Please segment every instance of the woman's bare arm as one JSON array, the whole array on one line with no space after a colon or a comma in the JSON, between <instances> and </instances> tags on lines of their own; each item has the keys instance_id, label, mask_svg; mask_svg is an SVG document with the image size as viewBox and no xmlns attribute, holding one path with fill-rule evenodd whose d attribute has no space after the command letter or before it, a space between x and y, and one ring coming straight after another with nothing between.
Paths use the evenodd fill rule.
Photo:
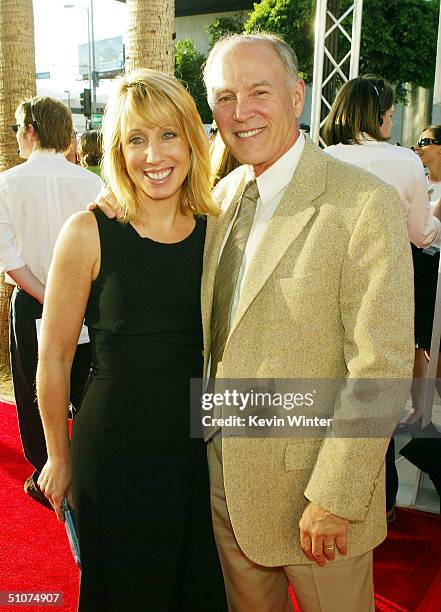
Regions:
<instances>
[{"instance_id":1,"label":"woman's bare arm","mask_svg":"<svg viewBox=\"0 0 441 612\"><path fill-rule=\"evenodd\" d=\"M37 374L37 391L39 407L43 423L48 453L48 460L40 475L38 483L44 493L52 503L59 519L63 520L61 505L64 496L70 493L71 477L70 454L70 446L67 421L70 389L70 372L77 345L92 282L98 273L99 267L100 249L98 229L94 215L89 212L82 212L71 217L64 226L57 242L46 289L39 348L39 360Z\"/></svg>"}]
</instances>

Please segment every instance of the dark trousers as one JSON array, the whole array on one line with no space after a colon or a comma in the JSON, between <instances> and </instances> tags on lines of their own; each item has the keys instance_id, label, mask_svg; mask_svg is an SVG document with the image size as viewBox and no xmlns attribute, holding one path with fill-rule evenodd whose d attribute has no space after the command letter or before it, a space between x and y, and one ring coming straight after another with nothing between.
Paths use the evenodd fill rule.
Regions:
<instances>
[{"instance_id":1,"label":"dark trousers","mask_svg":"<svg viewBox=\"0 0 441 612\"><path fill-rule=\"evenodd\" d=\"M388 447L385 460L386 474L386 511L389 512L394 508L399 485L399 481L397 469L395 463L395 444L394 437L392 437Z\"/></svg>"},{"instance_id":2,"label":"dark trousers","mask_svg":"<svg viewBox=\"0 0 441 612\"><path fill-rule=\"evenodd\" d=\"M38 347L35 320L42 317L42 305L28 294L17 287L12 294L9 317L9 340L13 383L21 438L25 457L34 467L37 473L41 471L47 459L46 444L36 396L36 374L38 358ZM77 349L71 371L71 403L78 408L83 388L88 376L90 367L90 344L81 344ZM34 481L39 476L34 474Z\"/></svg>"},{"instance_id":3,"label":"dark trousers","mask_svg":"<svg viewBox=\"0 0 441 612\"><path fill-rule=\"evenodd\" d=\"M409 431L412 437L411 441L398 452L405 457L412 463L422 471L427 473L432 481L441 499L441 436L439 431L430 423L425 429L421 430L421 423L417 422ZM399 485L399 481L398 474L395 462L395 444L394 439L392 436L386 455L386 511L390 511L394 507Z\"/></svg>"},{"instance_id":4,"label":"dark trousers","mask_svg":"<svg viewBox=\"0 0 441 612\"><path fill-rule=\"evenodd\" d=\"M440 514L441 512L441 433L431 422L425 428L411 432L412 440L405 445L400 451L400 454L422 471L428 474L429 478L431 479L440 498Z\"/></svg>"}]
</instances>

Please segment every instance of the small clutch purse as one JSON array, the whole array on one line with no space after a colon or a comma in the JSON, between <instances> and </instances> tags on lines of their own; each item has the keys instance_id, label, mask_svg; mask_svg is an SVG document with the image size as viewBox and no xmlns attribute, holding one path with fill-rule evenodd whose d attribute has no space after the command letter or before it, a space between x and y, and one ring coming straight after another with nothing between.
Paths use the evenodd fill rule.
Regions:
<instances>
[{"instance_id":1,"label":"small clutch purse","mask_svg":"<svg viewBox=\"0 0 441 612\"><path fill-rule=\"evenodd\" d=\"M81 568L81 561L79 544L78 537L76 532L74 512L72 508L70 507L65 496L60 509L64 512L65 522L65 527L71 550L74 558L79 568Z\"/></svg>"}]
</instances>

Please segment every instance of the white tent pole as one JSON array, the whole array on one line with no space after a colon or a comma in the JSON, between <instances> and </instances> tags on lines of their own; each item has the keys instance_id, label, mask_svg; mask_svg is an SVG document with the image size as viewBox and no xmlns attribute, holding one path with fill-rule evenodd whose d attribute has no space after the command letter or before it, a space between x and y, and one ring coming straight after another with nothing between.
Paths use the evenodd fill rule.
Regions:
<instances>
[{"instance_id":1,"label":"white tent pole","mask_svg":"<svg viewBox=\"0 0 441 612\"><path fill-rule=\"evenodd\" d=\"M315 27L314 62L312 99L311 120L311 128L310 135L314 142L318 143L319 141L322 90L323 74L325 37L326 21L327 0L317 0Z\"/></svg>"},{"instance_id":2,"label":"white tent pole","mask_svg":"<svg viewBox=\"0 0 441 612\"><path fill-rule=\"evenodd\" d=\"M441 5L440 3L439 25L438 29L437 48L437 56L435 72L434 92L433 103L435 105L441 105Z\"/></svg>"},{"instance_id":3,"label":"white tent pole","mask_svg":"<svg viewBox=\"0 0 441 612\"><path fill-rule=\"evenodd\" d=\"M354 7L353 22L352 33L351 56L349 78L350 79L357 77L359 72L360 45L361 41L361 30L362 22L363 4L363 0L357 0Z\"/></svg>"},{"instance_id":4,"label":"white tent pole","mask_svg":"<svg viewBox=\"0 0 441 612\"><path fill-rule=\"evenodd\" d=\"M317 0L316 9L313 78L310 137L317 143L321 142L320 135L322 108L323 103L328 110L332 104L333 100L326 100L323 94L324 88L332 76L327 75L325 80L323 73L325 56L329 59L335 71L343 80L348 80L343 65L350 57L349 78L358 76L360 51L361 29L363 6L363 0L357 0L337 18L328 7L328 0ZM344 59L339 62L338 58L334 58L326 45L326 40L334 31L337 26L351 43L351 49ZM352 13L352 37L344 27L344 22ZM328 15L333 23L326 31L326 24Z\"/></svg>"}]
</instances>

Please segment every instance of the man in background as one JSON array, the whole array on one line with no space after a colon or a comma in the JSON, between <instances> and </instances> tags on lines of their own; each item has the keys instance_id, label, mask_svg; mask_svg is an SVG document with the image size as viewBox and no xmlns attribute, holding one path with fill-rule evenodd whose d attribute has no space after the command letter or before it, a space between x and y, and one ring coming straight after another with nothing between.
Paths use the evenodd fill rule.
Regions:
<instances>
[{"instance_id":1,"label":"man in background","mask_svg":"<svg viewBox=\"0 0 441 612\"><path fill-rule=\"evenodd\" d=\"M35 393L35 379L38 355L36 320L41 319L45 286L56 240L63 224L73 213L83 210L87 202L96 197L101 187L101 179L86 170L67 161L65 155L70 148L73 129L71 113L61 101L48 97L36 97L20 102L16 110L16 123L11 127L16 134L20 157L27 161L0 174L0 271L6 273L5 281L16 285L11 301L10 312L10 348L13 383L21 437L25 456L35 469L25 483L26 493L45 506L52 508L37 486L38 476L47 459L45 440ZM83 385L87 377L90 363L89 344L81 344L78 348L71 376L71 400L75 406L79 401Z\"/></svg>"}]
</instances>

